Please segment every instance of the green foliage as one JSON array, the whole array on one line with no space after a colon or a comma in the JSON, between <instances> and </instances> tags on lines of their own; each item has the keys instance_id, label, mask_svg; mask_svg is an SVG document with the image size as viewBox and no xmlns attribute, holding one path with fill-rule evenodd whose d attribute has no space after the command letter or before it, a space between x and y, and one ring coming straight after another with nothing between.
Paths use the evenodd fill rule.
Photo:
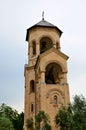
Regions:
<instances>
[{"instance_id":1,"label":"green foliage","mask_svg":"<svg viewBox=\"0 0 86 130\"><path fill-rule=\"evenodd\" d=\"M14 128L14 130L23 130L24 114L23 112L19 114L18 113L18 112L5 104L2 104L0 107L0 117L4 117L12 122L12 124ZM1 128L0 130L2 130Z\"/></svg>"},{"instance_id":2,"label":"green foliage","mask_svg":"<svg viewBox=\"0 0 86 130\"><path fill-rule=\"evenodd\" d=\"M43 119L46 123L46 121L49 121L49 116L43 111L39 111L39 112L36 116L36 120L37 122L41 122Z\"/></svg>"},{"instance_id":3,"label":"green foliage","mask_svg":"<svg viewBox=\"0 0 86 130\"><path fill-rule=\"evenodd\" d=\"M43 130L51 130L51 125L47 123L46 123L42 129Z\"/></svg>"},{"instance_id":4,"label":"green foliage","mask_svg":"<svg viewBox=\"0 0 86 130\"><path fill-rule=\"evenodd\" d=\"M0 119L0 130L14 130L12 122L7 118L5 116L1 116Z\"/></svg>"},{"instance_id":5,"label":"green foliage","mask_svg":"<svg viewBox=\"0 0 86 130\"><path fill-rule=\"evenodd\" d=\"M43 111L38 111L40 112L36 115L35 119L35 123L32 118L28 119L27 120L26 124L28 125L26 125L29 130L51 130L51 127L49 123L49 116Z\"/></svg>"},{"instance_id":6,"label":"green foliage","mask_svg":"<svg viewBox=\"0 0 86 130\"><path fill-rule=\"evenodd\" d=\"M75 102L73 103L72 108L74 112L73 118L76 124L75 125L76 130L79 130L77 129L81 130L85 130L86 128L86 100L83 96L77 97L79 96L75 96L74 99Z\"/></svg>"},{"instance_id":7,"label":"green foliage","mask_svg":"<svg viewBox=\"0 0 86 130\"><path fill-rule=\"evenodd\" d=\"M17 115L18 117L18 112L15 110L14 110L10 107L5 104L2 104L0 107L0 115L4 114L4 115L12 121L15 119L16 119Z\"/></svg>"},{"instance_id":8,"label":"green foliage","mask_svg":"<svg viewBox=\"0 0 86 130\"><path fill-rule=\"evenodd\" d=\"M86 128L86 99L82 96L77 96L77 94L74 98L74 102L73 103L68 105L69 106L62 106L58 112L55 117L55 122L59 127L60 125L61 130L85 130Z\"/></svg>"},{"instance_id":9,"label":"green foliage","mask_svg":"<svg viewBox=\"0 0 86 130\"><path fill-rule=\"evenodd\" d=\"M55 122L55 123L61 127L61 130L71 130L71 127L73 123L72 116L72 114L69 108L67 108L64 106L62 106L58 113L57 115L56 113Z\"/></svg>"},{"instance_id":10,"label":"green foliage","mask_svg":"<svg viewBox=\"0 0 86 130\"><path fill-rule=\"evenodd\" d=\"M26 124L27 128L31 130L34 130L34 125L33 118L29 118L31 119L27 119Z\"/></svg>"},{"instance_id":11,"label":"green foliage","mask_svg":"<svg viewBox=\"0 0 86 130\"><path fill-rule=\"evenodd\" d=\"M23 112L19 114L18 115L13 121L14 129L17 130L23 130L24 118L24 113Z\"/></svg>"}]
</instances>

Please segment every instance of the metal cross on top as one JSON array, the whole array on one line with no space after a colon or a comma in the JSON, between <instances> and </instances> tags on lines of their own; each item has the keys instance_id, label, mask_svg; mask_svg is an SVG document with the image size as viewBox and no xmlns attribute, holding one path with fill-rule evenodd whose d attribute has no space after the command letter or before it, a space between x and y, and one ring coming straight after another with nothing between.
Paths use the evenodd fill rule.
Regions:
<instances>
[{"instance_id":1,"label":"metal cross on top","mask_svg":"<svg viewBox=\"0 0 86 130\"><path fill-rule=\"evenodd\" d=\"M42 20L44 20L44 10L42 13Z\"/></svg>"}]
</instances>

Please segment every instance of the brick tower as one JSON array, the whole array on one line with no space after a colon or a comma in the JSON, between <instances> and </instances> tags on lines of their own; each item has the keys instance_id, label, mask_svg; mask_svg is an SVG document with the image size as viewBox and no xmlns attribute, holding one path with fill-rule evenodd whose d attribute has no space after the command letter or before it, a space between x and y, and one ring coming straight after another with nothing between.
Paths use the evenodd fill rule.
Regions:
<instances>
[{"instance_id":1,"label":"brick tower","mask_svg":"<svg viewBox=\"0 0 86 130\"><path fill-rule=\"evenodd\" d=\"M61 104L68 104L70 99L69 98L69 88L67 80L67 64L68 56L61 52L60 41L60 39L62 32L59 28L52 24L44 20L44 18L42 18L42 20L33 26L27 29L26 40L28 43L28 64L25 65L24 75L25 77L25 106L24 125L24 130L28 130L26 128L25 122L26 124L26 119L30 117L34 117L40 110L44 110L50 117L52 128L52 130L58 129L56 127L55 129L54 118L58 109L60 108Z\"/></svg>"}]
</instances>

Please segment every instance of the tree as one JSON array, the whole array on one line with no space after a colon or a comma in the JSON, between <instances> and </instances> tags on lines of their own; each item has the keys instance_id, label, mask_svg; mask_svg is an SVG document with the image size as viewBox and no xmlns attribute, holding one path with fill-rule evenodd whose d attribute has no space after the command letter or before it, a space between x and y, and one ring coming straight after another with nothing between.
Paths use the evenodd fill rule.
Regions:
<instances>
[{"instance_id":1,"label":"tree","mask_svg":"<svg viewBox=\"0 0 86 130\"><path fill-rule=\"evenodd\" d=\"M33 118L29 118L28 120L27 118L26 125L29 130L34 130L34 123Z\"/></svg>"},{"instance_id":2,"label":"tree","mask_svg":"<svg viewBox=\"0 0 86 130\"><path fill-rule=\"evenodd\" d=\"M86 128L86 99L81 95L82 96L77 96L77 94L74 98L74 102L73 103L68 105L69 106L63 106L62 104L62 106L58 112L55 117L55 121L56 125L58 125L61 129L62 130L85 130Z\"/></svg>"},{"instance_id":3,"label":"tree","mask_svg":"<svg viewBox=\"0 0 86 130\"><path fill-rule=\"evenodd\" d=\"M0 130L14 130L12 122L7 118L3 115L3 116L0 117Z\"/></svg>"},{"instance_id":4,"label":"tree","mask_svg":"<svg viewBox=\"0 0 86 130\"><path fill-rule=\"evenodd\" d=\"M23 130L24 117L24 113L23 112L19 114L18 113L16 110L10 107L3 103L0 107L0 117L3 117L3 114L5 118L11 121L15 130Z\"/></svg>"},{"instance_id":5,"label":"tree","mask_svg":"<svg viewBox=\"0 0 86 130\"><path fill-rule=\"evenodd\" d=\"M35 117L35 123L33 119L34 118L31 118L27 119L26 125L29 130L51 130L50 121L49 120L49 116L43 111L39 111L39 112Z\"/></svg>"},{"instance_id":6,"label":"tree","mask_svg":"<svg viewBox=\"0 0 86 130\"><path fill-rule=\"evenodd\" d=\"M3 103L0 107L0 115L2 115L3 114L13 122L13 120L15 120L17 118L18 114L18 112L10 107Z\"/></svg>"},{"instance_id":7,"label":"tree","mask_svg":"<svg viewBox=\"0 0 86 130\"><path fill-rule=\"evenodd\" d=\"M24 120L24 113L23 112L19 114L18 115L13 121L14 129L17 130L23 130Z\"/></svg>"}]
</instances>

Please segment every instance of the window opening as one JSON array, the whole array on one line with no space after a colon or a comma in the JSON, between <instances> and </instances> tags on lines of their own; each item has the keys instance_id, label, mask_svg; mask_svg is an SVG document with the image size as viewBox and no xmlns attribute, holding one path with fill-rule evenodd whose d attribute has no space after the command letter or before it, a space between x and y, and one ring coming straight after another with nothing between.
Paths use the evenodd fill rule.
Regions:
<instances>
[{"instance_id":1,"label":"window opening","mask_svg":"<svg viewBox=\"0 0 86 130\"><path fill-rule=\"evenodd\" d=\"M55 94L54 99L54 105L57 105L57 96Z\"/></svg>"},{"instance_id":2,"label":"window opening","mask_svg":"<svg viewBox=\"0 0 86 130\"><path fill-rule=\"evenodd\" d=\"M34 112L34 106L35 105L31 104L31 112Z\"/></svg>"},{"instance_id":3,"label":"window opening","mask_svg":"<svg viewBox=\"0 0 86 130\"><path fill-rule=\"evenodd\" d=\"M46 46L46 42L42 42L41 51L41 53L45 52L47 50Z\"/></svg>"},{"instance_id":4,"label":"window opening","mask_svg":"<svg viewBox=\"0 0 86 130\"><path fill-rule=\"evenodd\" d=\"M33 42L33 55L36 55L36 44L37 43Z\"/></svg>"},{"instance_id":5,"label":"window opening","mask_svg":"<svg viewBox=\"0 0 86 130\"><path fill-rule=\"evenodd\" d=\"M47 74L45 75L45 79L46 83L53 84L55 84L54 76L53 71L53 65L49 70Z\"/></svg>"},{"instance_id":6,"label":"window opening","mask_svg":"<svg viewBox=\"0 0 86 130\"><path fill-rule=\"evenodd\" d=\"M53 47L52 40L51 39L47 37L43 37L40 41L40 53L42 53Z\"/></svg>"},{"instance_id":7,"label":"window opening","mask_svg":"<svg viewBox=\"0 0 86 130\"><path fill-rule=\"evenodd\" d=\"M35 80L31 80L30 85L30 93L35 92L34 81Z\"/></svg>"},{"instance_id":8,"label":"window opening","mask_svg":"<svg viewBox=\"0 0 86 130\"><path fill-rule=\"evenodd\" d=\"M46 84L57 84L58 83L59 85L60 81L60 74L62 73L62 69L61 69L60 65L59 65L56 63L51 63L47 65L45 71L45 80Z\"/></svg>"}]
</instances>

